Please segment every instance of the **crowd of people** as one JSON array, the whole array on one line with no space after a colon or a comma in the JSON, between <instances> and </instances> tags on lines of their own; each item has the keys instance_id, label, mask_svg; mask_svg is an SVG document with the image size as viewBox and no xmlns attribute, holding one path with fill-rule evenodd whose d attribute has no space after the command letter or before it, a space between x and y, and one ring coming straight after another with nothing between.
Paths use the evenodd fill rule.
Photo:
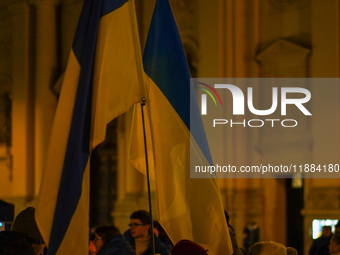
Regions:
<instances>
[{"instance_id":1,"label":"crowd of people","mask_svg":"<svg viewBox=\"0 0 340 255\"><path fill-rule=\"evenodd\" d=\"M11 227L11 231L0 231L0 255L13 255L15 254L20 255L40 255L44 254L46 246L43 240L36 224L35 217L35 208L29 207L19 213L15 219Z\"/></svg>"},{"instance_id":2,"label":"crowd of people","mask_svg":"<svg viewBox=\"0 0 340 255\"><path fill-rule=\"evenodd\" d=\"M151 222L149 212L142 210L131 213L130 220L129 229L122 234L120 232L115 226L108 225L95 228L95 237L90 243L89 249L91 255L97 254L98 255L133 255L152 254L153 246L155 247L155 253L162 255L166 255L170 254L170 251L166 245L162 243L156 234L152 240L151 236L151 227L150 229ZM95 250L92 248L95 247Z\"/></svg>"},{"instance_id":3,"label":"crowd of people","mask_svg":"<svg viewBox=\"0 0 340 255\"><path fill-rule=\"evenodd\" d=\"M331 228L331 226L323 226L322 229L321 236L314 240L313 241L310 247L309 251L309 255L340 255L340 221L335 227L335 232L333 235Z\"/></svg>"},{"instance_id":4,"label":"crowd of people","mask_svg":"<svg viewBox=\"0 0 340 255\"><path fill-rule=\"evenodd\" d=\"M260 241L260 232L259 227L256 222L248 222L244 228L243 231L243 247L246 254L248 254L251 246Z\"/></svg>"},{"instance_id":5,"label":"crowd of people","mask_svg":"<svg viewBox=\"0 0 340 255\"><path fill-rule=\"evenodd\" d=\"M193 241L187 240L182 240L173 245L159 224L155 223L154 233L152 236L150 215L147 211L141 210L131 213L129 228L123 234L116 226L110 225L97 226L89 243L89 255L148 255L153 254L153 249L156 255L208 255L209 251ZM12 225L11 231L4 231L0 232L0 255L42 255L46 254L46 246L41 236L35 221L35 208L29 207L19 213L15 219ZM225 212L226 221L229 231L233 248L233 255L268 255L272 254L283 255L299 255L295 248L285 246L279 243L268 241L260 241L258 226L254 223L248 225L247 231L251 230L256 239L255 243L245 247L239 247L236 240L236 236L233 228L229 223L229 214ZM340 222L339 222L333 235L330 226L323 226L321 236L313 241L308 252L309 255L340 255ZM245 244L249 245L249 241Z\"/></svg>"}]
</instances>

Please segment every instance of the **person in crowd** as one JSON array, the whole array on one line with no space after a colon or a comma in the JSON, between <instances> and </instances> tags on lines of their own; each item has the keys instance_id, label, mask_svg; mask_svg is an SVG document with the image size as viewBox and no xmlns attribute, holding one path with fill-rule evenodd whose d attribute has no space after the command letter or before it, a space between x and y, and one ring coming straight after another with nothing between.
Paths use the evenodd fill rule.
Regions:
<instances>
[{"instance_id":1,"label":"person in crowd","mask_svg":"<svg viewBox=\"0 0 340 255\"><path fill-rule=\"evenodd\" d=\"M338 220L338 222L335 226L335 232L336 234L340 234L340 220Z\"/></svg>"},{"instance_id":2,"label":"person in crowd","mask_svg":"<svg viewBox=\"0 0 340 255\"><path fill-rule=\"evenodd\" d=\"M95 236L93 241L96 251L96 255L134 255L134 251L128 242L123 235L122 235L117 227L110 225L102 225L104 226L97 227L95 231Z\"/></svg>"},{"instance_id":3,"label":"person in crowd","mask_svg":"<svg viewBox=\"0 0 340 255\"><path fill-rule=\"evenodd\" d=\"M340 255L340 234L338 233L337 233L333 235L330 241L329 248L329 253L332 255Z\"/></svg>"},{"instance_id":4,"label":"person in crowd","mask_svg":"<svg viewBox=\"0 0 340 255\"><path fill-rule=\"evenodd\" d=\"M184 239L182 240L181 240L175 244L171 251L171 255L208 255L207 250L206 250L201 246L194 242L189 240Z\"/></svg>"},{"instance_id":5,"label":"person in crowd","mask_svg":"<svg viewBox=\"0 0 340 255\"><path fill-rule=\"evenodd\" d=\"M264 241L262 242L258 242L251 246L249 250L249 255L298 255L298 253L296 249L292 247L287 247L282 244L270 241Z\"/></svg>"},{"instance_id":6,"label":"person in crowd","mask_svg":"<svg viewBox=\"0 0 340 255\"><path fill-rule=\"evenodd\" d=\"M174 246L167 234L163 228L159 223L158 221L154 221L154 231L157 230L155 233L162 243L166 246L168 250L171 250L173 247ZM158 235L157 233L158 231Z\"/></svg>"},{"instance_id":7,"label":"person in crowd","mask_svg":"<svg viewBox=\"0 0 340 255\"><path fill-rule=\"evenodd\" d=\"M35 217L35 208L31 207L27 207L27 208L21 211L14 220L10 231L4 231L0 232L0 254L13 255L11 254L30 255L43 255L45 245L39 230L36 224Z\"/></svg>"},{"instance_id":8,"label":"person in crowd","mask_svg":"<svg viewBox=\"0 0 340 255\"><path fill-rule=\"evenodd\" d=\"M110 225L106 225L98 227L97 227L95 231L93 243L96 249L97 254L101 248L106 246L111 240L120 234L120 232L118 228L114 226Z\"/></svg>"},{"instance_id":9,"label":"person in crowd","mask_svg":"<svg viewBox=\"0 0 340 255\"><path fill-rule=\"evenodd\" d=\"M329 253L329 246L332 235L331 228L330 226L323 226L322 229L322 233L321 237L317 238L318 239L313 240L312 244L309 250L309 255L328 255Z\"/></svg>"},{"instance_id":10,"label":"person in crowd","mask_svg":"<svg viewBox=\"0 0 340 255\"><path fill-rule=\"evenodd\" d=\"M251 223L248 222L244 228L242 233L243 235L243 247L246 254L248 254L249 253L249 249L251 245Z\"/></svg>"},{"instance_id":11,"label":"person in crowd","mask_svg":"<svg viewBox=\"0 0 340 255\"><path fill-rule=\"evenodd\" d=\"M89 255L96 255L97 253L96 248L93 241L91 241L93 240L95 239L93 239L91 240L90 239L89 246Z\"/></svg>"},{"instance_id":12,"label":"person in crowd","mask_svg":"<svg viewBox=\"0 0 340 255\"><path fill-rule=\"evenodd\" d=\"M96 255L97 251L96 252L96 248L94 244L95 235L95 231L97 227L91 227L89 231L89 255Z\"/></svg>"},{"instance_id":13,"label":"person in crowd","mask_svg":"<svg viewBox=\"0 0 340 255\"><path fill-rule=\"evenodd\" d=\"M134 250L136 255L148 255L152 254L152 248L153 244L151 238L151 221L149 212L143 210L139 210L132 213L130 217L130 221L129 228L124 234L125 237ZM154 239L155 253L163 255L167 255L171 253L164 244L160 240L155 234Z\"/></svg>"},{"instance_id":14,"label":"person in crowd","mask_svg":"<svg viewBox=\"0 0 340 255\"><path fill-rule=\"evenodd\" d=\"M250 239L250 245L252 245L260 241L260 229L257 223L256 222L252 222L251 224Z\"/></svg>"},{"instance_id":15,"label":"person in crowd","mask_svg":"<svg viewBox=\"0 0 340 255\"><path fill-rule=\"evenodd\" d=\"M245 251L239 247L236 239L236 235L233 227L229 224L229 220L230 218L228 213L224 209L224 212L228 228L230 237L232 244L233 250L233 254L231 255L244 255L245 253Z\"/></svg>"}]
</instances>

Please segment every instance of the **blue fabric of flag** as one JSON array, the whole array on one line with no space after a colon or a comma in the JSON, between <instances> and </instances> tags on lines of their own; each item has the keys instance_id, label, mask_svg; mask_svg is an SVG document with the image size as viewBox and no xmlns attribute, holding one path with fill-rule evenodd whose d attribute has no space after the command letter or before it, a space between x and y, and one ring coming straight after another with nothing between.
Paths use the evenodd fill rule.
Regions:
<instances>
[{"instance_id":1,"label":"blue fabric of flag","mask_svg":"<svg viewBox=\"0 0 340 255\"><path fill-rule=\"evenodd\" d=\"M143 64L145 73L149 76L162 92L171 104L177 113L190 131L209 163L213 165L208 144L196 99L194 89L190 79L190 73L179 33L177 27L169 2L166 0L160 0L156 3L154 15L153 15L147 40L143 55Z\"/></svg>"},{"instance_id":2,"label":"blue fabric of flag","mask_svg":"<svg viewBox=\"0 0 340 255\"><path fill-rule=\"evenodd\" d=\"M81 70L71 126L63 170L61 180L49 245L48 254L55 254L66 233L67 229L78 203L82 190L82 181L83 175L89 156L89 144L91 128L91 112L92 86L94 63L96 49L97 33L99 22L101 17L109 13L122 6L127 0L112 1L106 0L97 0L95 1L85 1L83 7L76 33L73 44L73 50L80 64Z\"/></svg>"}]
</instances>

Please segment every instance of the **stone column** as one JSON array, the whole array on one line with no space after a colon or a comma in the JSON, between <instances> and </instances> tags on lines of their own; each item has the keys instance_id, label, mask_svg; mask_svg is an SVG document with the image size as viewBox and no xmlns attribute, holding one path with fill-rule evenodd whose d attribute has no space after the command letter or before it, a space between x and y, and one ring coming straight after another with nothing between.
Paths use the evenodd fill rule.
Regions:
<instances>
[{"instance_id":1,"label":"stone column","mask_svg":"<svg viewBox=\"0 0 340 255\"><path fill-rule=\"evenodd\" d=\"M238 1L227 1L219 0L218 23L219 31L218 38L220 55L218 59L219 63L219 76L231 78L249 78L258 76L258 68L254 60L253 55L259 42L259 0L249 2L244 0ZM225 200L225 208L228 212L230 216L230 223L234 228L236 233L238 245L242 248L242 232L245 225L248 221L255 221L262 227L263 194L260 191L259 179L229 179L219 183ZM243 165L255 165L259 160L259 154L255 149L259 139L259 130L244 128L243 125L235 125L235 127L224 130L221 136L224 142L220 146L226 156L226 161L232 165L238 166ZM247 114L243 116L233 116L233 121L241 123L245 120L251 119ZM226 102L226 109L232 107L232 102ZM247 89L244 85L241 90L245 93Z\"/></svg>"},{"instance_id":2,"label":"stone column","mask_svg":"<svg viewBox=\"0 0 340 255\"><path fill-rule=\"evenodd\" d=\"M273 165L281 165L297 164L300 162L308 162L310 155L310 149L311 145L310 134L311 130L308 124L308 120L305 116L301 117L298 113L294 112L289 115L298 120L299 125L296 129L284 129L280 127L264 127L261 133L261 141L259 145L263 162ZM284 39L277 39L265 49L257 54L256 58L259 63L261 77L301 77L306 77L308 73L308 63L310 50L303 46ZM266 203L264 207L264 227L263 240L271 240L286 244L286 199L284 179L278 179L266 179L262 180L264 196ZM270 90L264 86L261 85L259 93L261 101L263 105L269 105L271 102ZM283 117L276 111L272 116L273 119L279 119ZM280 85L272 83L272 86L280 89Z\"/></svg>"},{"instance_id":3,"label":"stone column","mask_svg":"<svg viewBox=\"0 0 340 255\"><path fill-rule=\"evenodd\" d=\"M35 194L39 193L40 184L46 161L49 139L57 103L57 97L52 92L51 88L57 78L58 71L57 32L56 7L60 2L59 0L34 0L31 1L35 8L36 12L36 29L35 62L35 106L34 115L35 148Z\"/></svg>"},{"instance_id":4,"label":"stone column","mask_svg":"<svg viewBox=\"0 0 340 255\"><path fill-rule=\"evenodd\" d=\"M11 194L14 197L30 197L34 196L34 180L31 179L34 174L34 144L33 140L34 134L33 130L34 110L34 95L31 93L34 91L33 76L32 48L33 42L31 35L33 31L29 24L32 17L32 13L30 8L26 1L21 0L11 1L10 9L12 16L12 75L13 79L12 92L12 143L13 165L13 184Z\"/></svg>"},{"instance_id":5,"label":"stone column","mask_svg":"<svg viewBox=\"0 0 340 255\"><path fill-rule=\"evenodd\" d=\"M311 1L311 39L312 51L310 63L310 77L315 78L338 78L340 73L339 32L339 1L333 0L322 3L315 1ZM313 162L318 162L318 164L329 164L334 162L339 163L340 147L340 139L339 134L340 118L339 106L340 102L339 91L339 86L330 86L326 84L323 86L312 84L311 90L313 94L317 94L320 101L311 101L311 108L313 109L312 130L313 147L312 154ZM304 190L305 198L305 207L301 214L304 216L304 254L307 254L309 248L313 240L311 235L312 221L315 219L339 219L340 207L339 192L340 182L338 178L313 178L305 180Z\"/></svg>"}]
</instances>

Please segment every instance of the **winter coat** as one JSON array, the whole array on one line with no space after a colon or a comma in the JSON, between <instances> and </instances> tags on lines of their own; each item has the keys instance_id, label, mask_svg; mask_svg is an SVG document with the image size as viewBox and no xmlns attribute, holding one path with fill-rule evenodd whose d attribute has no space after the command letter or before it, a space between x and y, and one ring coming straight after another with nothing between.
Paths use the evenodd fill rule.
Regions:
<instances>
[{"instance_id":1,"label":"winter coat","mask_svg":"<svg viewBox=\"0 0 340 255\"><path fill-rule=\"evenodd\" d=\"M26 235L19 232L13 231L3 231L1 232L0 233L0 254L3 255L12 255L16 254L25 255L34 255L34 253L31 245Z\"/></svg>"},{"instance_id":2,"label":"winter coat","mask_svg":"<svg viewBox=\"0 0 340 255\"><path fill-rule=\"evenodd\" d=\"M98 255L135 255L133 248L131 246L124 236L120 234L111 240L108 244L101 248L97 254Z\"/></svg>"},{"instance_id":3,"label":"winter coat","mask_svg":"<svg viewBox=\"0 0 340 255\"><path fill-rule=\"evenodd\" d=\"M157 236L154 236L155 242L155 253L158 254L156 253L163 255L169 255L170 253L170 252L167 247L163 244ZM131 234L131 232L132 231L128 230L124 233L125 238L127 239L129 243L132 247L135 252L135 241ZM152 254L152 252L151 241L148 248L143 254L144 255L148 255Z\"/></svg>"}]
</instances>

